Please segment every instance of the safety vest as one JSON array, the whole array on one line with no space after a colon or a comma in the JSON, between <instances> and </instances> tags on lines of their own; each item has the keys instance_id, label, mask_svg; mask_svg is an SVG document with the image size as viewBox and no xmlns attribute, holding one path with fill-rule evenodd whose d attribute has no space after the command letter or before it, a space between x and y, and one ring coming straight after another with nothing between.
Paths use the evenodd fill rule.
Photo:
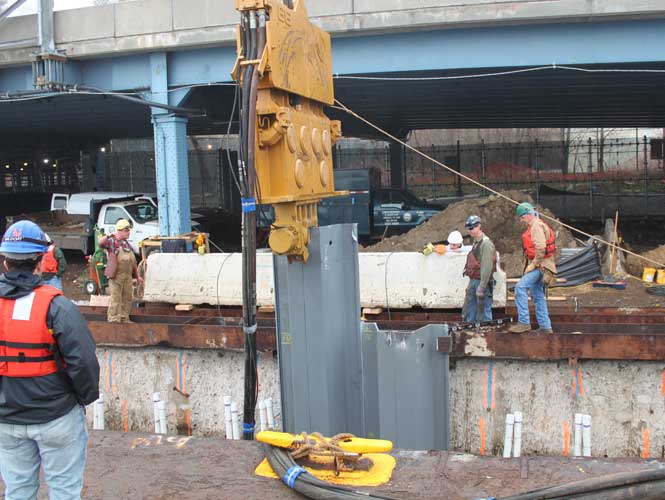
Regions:
<instances>
[{"instance_id":1,"label":"safety vest","mask_svg":"<svg viewBox=\"0 0 665 500\"><path fill-rule=\"evenodd\" d=\"M463 276L467 276L471 279L481 280L480 247L485 240L484 239L473 246L472 250L467 255ZM493 272L495 272L497 259L495 251L493 258Z\"/></svg>"},{"instance_id":2,"label":"safety vest","mask_svg":"<svg viewBox=\"0 0 665 500\"><path fill-rule=\"evenodd\" d=\"M48 251L43 255L42 260L41 267L42 273L47 273L52 274L57 273L58 269L58 262L55 257L54 253L55 249L55 245L52 244L48 247Z\"/></svg>"},{"instance_id":3,"label":"safety vest","mask_svg":"<svg viewBox=\"0 0 665 500\"><path fill-rule=\"evenodd\" d=\"M533 260L536 255L536 251L534 243L531 236L531 226L522 234L522 241L524 252L528 260ZM549 234L546 241L545 253L544 258L553 257L556 251L555 234L551 227L543 221L542 220L534 222L535 223L541 222L546 227Z\"/></svg>"},{"instance_id":4,"label":"safety vest","mask_svg":"<svg viewBox=\"0 0 665 500\"><path fill-rule=\"evenodd\" d=\"M59 356L56 343L51 330L47 327L46 320L48 309L54 297L63 294L59 290L48 285L43 285L34 289L29 295L16 299L0 298L0 376L15 377L37 377L52 374L58 372L58 367L55 356Z\"/></svg>"}]
</instances>

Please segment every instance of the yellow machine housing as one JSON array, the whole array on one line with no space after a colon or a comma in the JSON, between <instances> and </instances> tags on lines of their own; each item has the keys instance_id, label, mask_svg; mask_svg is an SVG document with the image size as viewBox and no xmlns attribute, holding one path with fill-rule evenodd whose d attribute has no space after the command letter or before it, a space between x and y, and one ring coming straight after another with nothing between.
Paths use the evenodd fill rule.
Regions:
<instances>
[{"instance_id":1,"label":"yellow machine housing","mask_svg":"<svg viewBox=\"0 0 665 500\"><path fill-rule=\"evenodd\" d=\"M259 80L257 103L255 167L258 181L257 203L273 204L275 212L275 220L271 228L269 243L274 252L307 260L308 254L309 228L318 225L317 204L322 198L338 195L334 189L332 147L341 136L341 122L329 120L323 111L323 106L334 104L332 72L331 45L329 34L310 24L303 0L295 0L293 9L286 7L281 0L236 0L236 9L241 11L265 9L269 17L266 26L266 47L257 61L245 61L242 57L242 38L238 29L238 59L233 72L234 78L241 79L245 64L258 64Z\"/></svg>"}]
</instances>

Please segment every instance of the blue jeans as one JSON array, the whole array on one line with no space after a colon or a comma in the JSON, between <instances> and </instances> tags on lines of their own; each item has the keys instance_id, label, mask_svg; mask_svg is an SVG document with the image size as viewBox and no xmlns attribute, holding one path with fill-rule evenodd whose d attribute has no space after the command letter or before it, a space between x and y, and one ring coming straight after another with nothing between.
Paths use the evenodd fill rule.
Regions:
<instances>
[{"instance_id":1,"label":"blue jeans","mask_svg":"<svg viewBox=\"0 0 665 500\"><path fill-rule=\"evenodd\" d=\"M519 323L530 324L530 320L527 291L530 291L535 310L537 322L540 328L551 328L551 326L542 278L543 274L540 270L536 269L524 275L515 286L515 301L518 312L518 319Z\"/></svg>"},{"instance_id":2,"label":"blue jeans","mask_svg":"<svg viewBox=\"0 0 665 500\"><path fill-rule=\"evenodd\" d=\"M62 285L62 281L61 277L55 276L52 277L52 278L48 280L44 280L44 283L54 287L62 291L63 291Z\"/></svg>"},{"instance_id":3,"label":"blue jeans","mask_svg":"<svg viewBox=\"0 0 665 500\"><path fill-rule=\"evenodd\" d=\"M488 321L492 320L493 285L493 280L489 282L486 290L484 299L478 299L476 293L480 280L474 279L470 279L466 292L465 299L462 311L463 321L472 323Z\"/></svg>"},{"instance_id":4,"label":"blue jeans","mask_svg":"<svg viewBox=\"0 0 665 500\"><path fill-rule=\"evenodd\" d=\"M87 424L83 407L77 404L68 414L44 424L21 425L0 423L0 471L5 484L5 500L36 500L40 484L40 465L44 466L44 476L49 489L49 500L79 500L83 483L88 436Z\"/></svg>"}]
</instances>

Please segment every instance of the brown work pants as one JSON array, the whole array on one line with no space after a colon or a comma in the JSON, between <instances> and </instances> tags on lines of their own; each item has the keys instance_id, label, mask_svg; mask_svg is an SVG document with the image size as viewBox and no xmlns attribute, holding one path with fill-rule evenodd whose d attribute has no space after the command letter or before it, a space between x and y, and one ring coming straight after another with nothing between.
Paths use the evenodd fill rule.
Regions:
<instances>
[{"instance_id":1,"label":"brown work pants","mask_svg":"<svg viewBox=\"0 0 665 500\"><path fill-rule=\"evenodd\" d=\"M110 301L107 313L107 318L108 322L128 322L131 309L133 297L133 286L132 277L135 258L131 251L120 250L118 257L118 267L115 277L109 280Z\"/></svg>"}]
</instances>

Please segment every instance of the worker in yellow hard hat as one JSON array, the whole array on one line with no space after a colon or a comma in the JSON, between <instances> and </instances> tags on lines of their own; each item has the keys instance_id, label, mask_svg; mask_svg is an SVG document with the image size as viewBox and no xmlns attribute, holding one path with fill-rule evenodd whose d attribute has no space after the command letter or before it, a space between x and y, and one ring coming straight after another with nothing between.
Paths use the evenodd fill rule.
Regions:
<instances>
[{"instance_id":1,"label":"worker in yellow hard hat","mask_svg":"<svg viewBox=\"0 0 665 500\"><path fill-rule=\"evenodd\" d=\"M115 232L110 235L101 237L99 241L99 246L107 251L107 264L104 275L109 279L110 301L107 313L107 321L112 322L130 322L130 314L133 297L133 278L143 281L138 274L137 262L132 248L128 240L131 230L131 223L125 219L119 219L115 226Z\"/></svg>"}]
</instances>

